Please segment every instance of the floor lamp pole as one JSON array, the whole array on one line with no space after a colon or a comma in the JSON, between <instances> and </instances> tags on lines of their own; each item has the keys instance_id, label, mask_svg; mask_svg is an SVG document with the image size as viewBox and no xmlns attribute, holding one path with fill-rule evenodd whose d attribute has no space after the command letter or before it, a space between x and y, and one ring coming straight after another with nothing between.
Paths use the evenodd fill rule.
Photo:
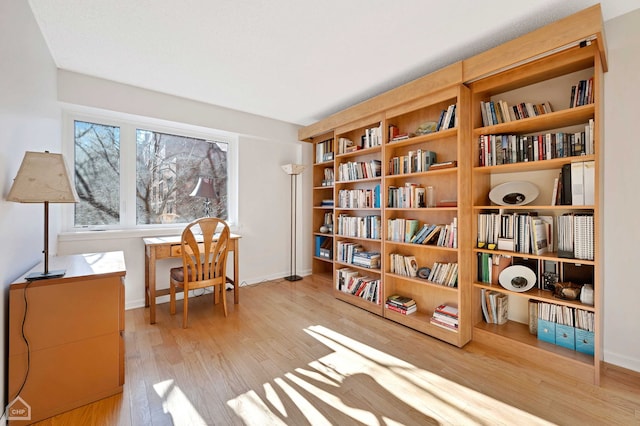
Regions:
<instances>
[{"instance_id":1,"label":"floor lamp pole","mask_svg":"<svg viewBox=\"0 0 640 426\"><path fill-rule=\"evenodd\" d=\"M291 246L290 261L290 275L284 278L288 281L297 281L303 279L296 274L296 219L297 201L296 192L297 174L290 174L291 182L291 196L290 194L291 202L291 226L292 226L290 234L291 236L291 241L290 248Z\"/></svg>"}]
</instances>

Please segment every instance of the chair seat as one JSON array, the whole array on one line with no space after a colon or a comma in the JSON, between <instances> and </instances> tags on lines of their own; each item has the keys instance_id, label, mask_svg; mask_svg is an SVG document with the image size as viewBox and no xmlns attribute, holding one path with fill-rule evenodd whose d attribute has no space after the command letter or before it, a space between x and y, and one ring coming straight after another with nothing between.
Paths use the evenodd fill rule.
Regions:
<instances>
[{"instance_id":1,"label":"chair seat","mask_svg":"<svg viewBox=\"0 0 640 426\"><path fill-rule=\"evenodd\" d=\"M182 267L175 267L170 269L170 277L179 284L183 284L184 282L184 268Z\"/></svg>"}]
</instances>

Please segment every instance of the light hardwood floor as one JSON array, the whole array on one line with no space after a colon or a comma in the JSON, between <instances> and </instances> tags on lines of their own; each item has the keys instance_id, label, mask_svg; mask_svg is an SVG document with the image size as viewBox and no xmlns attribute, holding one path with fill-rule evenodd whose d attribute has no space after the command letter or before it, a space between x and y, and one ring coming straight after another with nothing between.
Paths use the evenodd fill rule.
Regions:
<instances>
[{"instance_id":1,"label":"light hardwood floor","mask_svg":"<svg viewBox=\"0 0 640 426\"><path fill-rule=\"evenodd\" d=\"M126 381L123 393L38 423L44 425L425 425L515 425L538 424L583 425L640 425L640 375L618 368L607 368L600 387L516 366L498 358L489 350L471 343L461 350L332 298L328 281L307 277L299 282L277 281L241 288L240 305L234 305L229 292L229 315L225 320L221 306L212 307L210 295L190 299L189 329L181 329L181 310L171 318L168 304L158 305L158 324L148 325L148 309L126 311Z\"/></svg>"}]
</instances>

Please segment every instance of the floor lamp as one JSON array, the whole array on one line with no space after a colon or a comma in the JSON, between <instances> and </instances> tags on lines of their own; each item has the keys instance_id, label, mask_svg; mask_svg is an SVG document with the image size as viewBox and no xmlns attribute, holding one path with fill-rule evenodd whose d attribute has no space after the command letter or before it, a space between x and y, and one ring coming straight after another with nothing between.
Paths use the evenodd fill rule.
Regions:
<instances>
[{"instance_id":1,"label":"floor lamp","mask_svg":"<svg viewBox=\"0 0 640 426\"><path fill-rule=\"evenodd\" d=\"M6 200L23 203L44 203L44 271L31 273L25 278L30 281L42 279L62 277L66 270L49 271L49 252L48 248L49 226L49 203L75 203L79 201L78 197L72 182L62 154L57 154L46 152L26 152L19 170L8 195Z\"/></svg>"},{"instance_id":2,"label":"floor lamp","mask_svg":"<svg viewBox=\"0 0 640 426\"><path fill-rule=\"evenodd\" d=\"M297 204L296 200L297 190L297 177L304 169L305 165L291 164L287 164L282 166L284 172L290 175L291 189L291 238L290 269L290 275L283 278L288 281L297 281L303 279L296 274L296 216Z\"/></svg>"}]
</instances>

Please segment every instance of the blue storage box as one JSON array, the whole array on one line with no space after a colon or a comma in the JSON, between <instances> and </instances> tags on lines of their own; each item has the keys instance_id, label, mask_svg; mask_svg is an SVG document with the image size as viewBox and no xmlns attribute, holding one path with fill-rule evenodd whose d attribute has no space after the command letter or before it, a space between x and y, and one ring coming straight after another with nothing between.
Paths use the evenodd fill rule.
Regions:
<instances>
[{"instance_id":1,"label":"blue storage box","mask_svg":"<svg viewBox=\"0 0 640 426\"><path fill-rule=\"evenodd\" d=\"M541 340L546 342L556 344L556 323L547 321L546 320L538 319L537 337Z\"/></svg>"},{"instance_id":2,"label":"blue storage box","mask_svg":"<svg viewBox=\"0 0 640 426\"><path fill-rule=\"evenodd\" d=\"M586 330L575 328L575 350L590 355L594 355L594 333Z\"/></svg>"},{"instance_id":3,"label":"blue storage box","mask_svg":"<svg viewBox=\"0 0 640 426\"><path fill-rule=\"evenodd\" d=\"M567 325L560 324L556 324L556 345L564 347L568 349L575 350L575 328Z\"/></svg>"}]
</instances>

